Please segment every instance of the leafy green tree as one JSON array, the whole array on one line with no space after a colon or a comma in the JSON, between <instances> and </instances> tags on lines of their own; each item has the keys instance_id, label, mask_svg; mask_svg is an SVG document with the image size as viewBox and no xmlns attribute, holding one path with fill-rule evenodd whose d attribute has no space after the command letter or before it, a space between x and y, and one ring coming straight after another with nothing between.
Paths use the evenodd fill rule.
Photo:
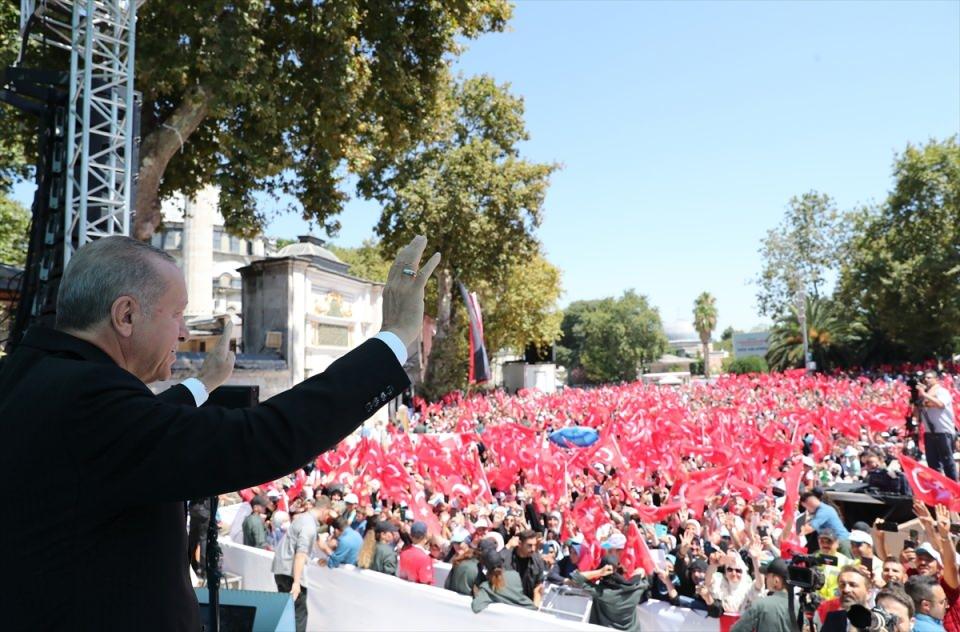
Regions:
<instances>
[{"instance_id":1,"label":"leafy green tree","mask_svg":"<svg viewBox=\"0 0 960 632\"><path fill-rule=\"evenodd\" d=\"M386 281L388 272L392 262L385 254L380 244L372 239L366 239L359 247L353 248L331 245L330 250L342 261L350 266L350 274L365 279L382 283Z\"/></svg>"},{"instance_id":2,"label":"leafy green tree","mask_svg":"<svg viewBox=\"0 0 960 632\"><path fill-rule=\"evenodd\" d=\"M694 327L700 338L703 348L703 371L705 377L709 377L709 346L712 333L716 327L718 314L717 311L715 298L707 292L702 292L695 301L693 312L694 320Z\"/></svg>"},{"instance_id":3,"label":"leafy green tree","mask_svg":"<svg viewBox=\"0 0 960 632\"><path fill-rule=\"evenodd\" d=\"M847 364L850 358L851 325L845 321L833 303L828 299L806 297L806 325L808 332L808 344L811 355L819 370L826 370ZM803 336L796 309L789 314L778 319L771 330L766 361L771 369L777 371L803 367Z\"/></svg>"},{"instance_id":4,"label":"leafy green tree","mask_svg":"<svg viewBox=\"0 0 960 632\"><path fill-rule=\"evenodd\" d=\"M563 325L564 336L561 357L572 370L582 375L587 382L598 383L636 380L639 371L663 354L667 343L658 310L650 305L645 297L628 289L621 298L609 298L592 301L577 301L565 311Z\"/></svg>"},{"instance_id":5,"label":"leafy green tree","mask_svg":"<svg viewBox=\"0 0 960 632\"><path fill-rule=\"evenodd\" d=\"M801 293L816 298L824 294L831 272L838 269L839 261L837 254L846 238L845 223L828 195L810 191L789 201L785 218L777 228L768 231L759 251L763 260L763 267L756 281L758 286L757 300L760 314L773 318L787 314Z\"/></svg>"},{"instance_id":6,"label":"leafy green tree","mask_svg":"<svg viewBox=\"0 0 960 632\"><path fill-rule=\"evenodd\" d=\"M533 232L540 223L543 203L550 176L556 165L529 162L519 157L518 144L528 138L523 119L523 102L487 76L481 76L450 84L445 100L446 115L438 124L435 138L403 156L394 167L371 172L359 185L362 193L378 200L384 207L377 231L387 252L395 252L416 233L430 236L430 248L438 250L443 257L436 275L436 339L452 335L451 307L459 293L454 281L459 280L472 290L484 285L498 289L507 285L517 266L535 258L540 249Z\"/></svg>"},{"instance_id":7,"label":"leafy green tree","mask_svg":"<svg viewBox=\"0 0 960 632\"><path fill-rule=\"evenodd\" d=\"M732 359L725 363L725 370L730 373L739 374L765 373L770 370L765 359L758 356L750 356L741 358Z\"/></svg>"},{"instance_id":8,"label":"leafy green tree","mask_svg":"<svg viewBox=\"0 0 960 632\"><path fill-rule=\"evenodd\" d=\"M519 353L531 344L541 348L547 348L560 338L562 314L556 305L561 293L560 271L539 253L529 259L513 266L505 284L499 287L484 283L479 289L484 320L484 332L489 350L511 349Z\"/></svg>"},{"instance_id":9,"label":"leafy green tree","mask_svg":"<svg viewBox=\"0 0 960 632\"><path fill-rule=\"evenodd\" d=\"M503 29L513 10L507 0L459 0L455 2L411 2L407 0L358 0L279 2L260 0L181 0L144 3L138 13L136 69L138 89L143 91L142 142L134 235L147 240L160 222L159 200L176 190L193 193L208 183L221 186L220 207L228 228L239 233L259 232L266 218L255 206L253 194L262 190L295 198L291 208L334 234L340 225L333 219L346 197L343 176L390 163L430 134L449 76L449 59L461 51L465 40ZM66 58L54 50L51 57L31 66L68 68ZM10 134L34 131L5 124L0 140L0 151ZM7 38L16 38L16 18L3 20ZM14 160L6 163L7 171L23 166ZM0 18L10 18L11 8L7 7Z\"/></svg>"},{"instance_id":10,"label":"leafy green tree","mask_svg":"<svg viewBox=\"0 0 960 632\"><path fill-rule=\"evenodd\" d=\"M853 237L844 253L845 263L841 272L838 296L851 315L871 331L864 341L872 352L872 360L926 359L934 355L946 355L956 350L960 329L960 219L960 146L955 136L943 141L932 140L921 146L909 145L894 161L894 186L885 202L878 208L863 211L857 218ZM886 352L894 357L879 357Z\"/></svg>"},{"instance_id":11,"label":"leafy green tree","mask_svg":"<svg viewBox=\"0 0 960 632\"><path fill-rule=\"evenodd\" d=\"M17 202L4 195L0 195L0 263L16 266L23 266L25 262L28 248L28 231L30 223L30 212Z\"/></svg>"}]
</instances>

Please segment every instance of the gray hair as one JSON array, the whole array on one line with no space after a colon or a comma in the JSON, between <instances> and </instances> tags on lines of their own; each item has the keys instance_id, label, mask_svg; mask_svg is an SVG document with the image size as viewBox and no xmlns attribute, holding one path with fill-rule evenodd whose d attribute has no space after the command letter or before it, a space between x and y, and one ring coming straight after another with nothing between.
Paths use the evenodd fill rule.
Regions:
<instances>
[{"instance_id":1,"label":"gray hair","mask_svg":"<svg viewBox=\"0 0 960 632\"><path fill-rule=\"evenodd\" d=\"M149 313L156 302L168 289L156 265L158 259L176 264L175 259L166 253L144 242L126 236L109 236L89 243L80 248L70 260L62 277L58 291L55 328L62 330L85 331L109 318L113 303L121 296L130 296L136 299L142 308Z\"/></svg>"}]
</instances>

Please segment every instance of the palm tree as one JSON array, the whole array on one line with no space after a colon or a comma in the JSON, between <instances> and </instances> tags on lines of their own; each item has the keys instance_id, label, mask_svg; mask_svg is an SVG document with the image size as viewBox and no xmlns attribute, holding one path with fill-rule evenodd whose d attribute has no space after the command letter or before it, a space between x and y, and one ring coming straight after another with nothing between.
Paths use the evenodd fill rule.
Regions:
<instances>
[{"instance_id":1,"label":"palm tree","mask_svg":"<svg viewBox=\"0 0 960 632\"><path fill-rule=\"evenodd\" d=\"M809 350L819 370L825 370L843 363L849 352L849 343L851 339L851 329L839 315L833 304L827 299L808 296L805 302L805 311ZM775 322L769 337L769 347L766 358L771 370L776 371L803 367L803 340L797 310L793 309L787 314L782 316Z\"/></svg>"},{"instance_id":2,"label":"palm tree","mask_svg":"<svg viewBox=\"0 0 960 632\"><path fill-rule=\"evenodd\" d=\"M694 327L699 335L703 348L704 376L709 378L709 345L712 333L716 327L718 314L715 303L715 298L707 292L704 292L696 298L693 311L694 321Z\"/></svg>"}]
</instances>

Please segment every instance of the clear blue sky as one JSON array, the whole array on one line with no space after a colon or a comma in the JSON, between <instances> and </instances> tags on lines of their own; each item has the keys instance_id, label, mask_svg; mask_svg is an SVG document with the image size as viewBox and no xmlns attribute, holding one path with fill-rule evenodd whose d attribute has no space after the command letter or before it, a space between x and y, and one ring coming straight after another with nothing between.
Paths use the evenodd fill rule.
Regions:
<instances>
[{"instance_id":1,"label":"clear blue sky","mask_svg":"<svg viewBox=\"0 0 960 632\"><path fill-rule=\"evenodd\" d=\"M471 43L455 68L466 75L488 73L524 98L531 139L522 150L527 158L564 164L552 181L539 234L550 260L563 270L563 302L616 295L631 287L648 296L667 324L679 317L689 319L694 298L704 289L716 295L721 329L729 324L744 329L759 323L751 280L759 270L758 244L765 231L779 222L789 197L814 188L833 196L841 209L883 200L891 184L891 162L907 143L950 136L960 131L960 1L912 2L599 2L519 1L507 33L488 35ZM379 212L375 205L354 201L340 216L343 228L335 243L354 246L370 236ZM306 229L297 217L276 219L267 232L289 237Z\"/></svg>"}]
</instances>

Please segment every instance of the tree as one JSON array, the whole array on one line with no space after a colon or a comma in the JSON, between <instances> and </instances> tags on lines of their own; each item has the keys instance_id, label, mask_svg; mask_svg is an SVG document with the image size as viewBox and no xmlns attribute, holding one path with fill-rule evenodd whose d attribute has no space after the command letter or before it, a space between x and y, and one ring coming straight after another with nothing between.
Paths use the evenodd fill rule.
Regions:
<instances>
[{"instance_id":1,"label":"tree","mask_svg":"<svg viewBox=\"0 0 960 632\"><path fill-rule=\"evenodd\" d=\"M704 371L704 376L709 377L710 370L709 363L709 345L712 333L716 327L718 315L715 302L715 298L707 292L702 292L695 301L693 312L694 320L694 327L698 333L703 347Z\"/></svg>"},{"instance_id":2,"label":"tree","mask_svg":"<svg viewBox=\"0 0 960 632\"><path fill-rule=\"evenodd\" d=\"M862 211L858 216L853 237L845 250L838 292L839 302L847 306L850 316L874 331L871 335L873 350L896 354L885 361L905 359L920 360L955 352L960 329L960 168L960 147L955 136L944 141L932 140L921 146L909 145L894 161L894 187L881 207Z\"/></svg>"},{"instance_id":3,"label":"tree","mask_svg":"<svg viewBox=\"0 0 960 632\"><path fill-rule=\"evenodd\" d=\"M845 240L845 226L830 196L811 191L789 201L786 216L777 228L769 231L763 240L759 251L763 260L763 268L756 281L758 285L757 301L759 314L774 318L787 314L801 293L816 298L823 296L830 272L838 268L839 261L837 254Z\"/></svg>"},{"instance_id":4,"label":"tree","mask_svg":"<svg viewBox=\"0 0 960 632\"><path fill-rule=\"evenodd\" d=\"M365 279L385 283L392 262L385 254L380 244L372 239L366 239L360 247L352 248L331 245L330 250L342 261L350 266L349 274Z\"/></svg>"},{"instance_id":5,"label":"tree","mask_svg":"<svg viewBox=\"0 0 960 632\"><path fill-rule=\"evenodd\" d=\"M850 357L849 345L851 334L851 328L840 315L834 304L828 299L808 297L805 306L806 325L808 332L808 342L810 353L818 368L822 371L847 364ZM791 313L778 319L771 330L766 360L771 370L779 371L804 367L803 350L803 336L796 309Z\"/></svg>"},{"instance_id":6,"label":"tree","mask_svg":"<svg viewBox=\"0 0 960 632\"><path fill-rule=\"evenodd\" d=\"M4 195L0 195L0 263L21 267L25 264L28 246L28 231L31 217L29 211L15 201Z\"/></svg>"},{"instance_id":7,"label":"tree","mask_svg":"<svg viewBox=\"0 0 960 632\"><path fill-rule=\"evenodd\" d=\"M582 374L586 382L599 383L636 380L638 372L663 353L667 343L658 310L650 305L645 297L628 289L621 298L574 302L566 311L562 327L564 333L561 357L573 374Z\"/></svg>"},{"instance_id":8,"label":"tree","mask_svg":"<svg viewBox=\"0 0 960 632\"><path fill-rule=\"evenodd\" d=\"M261 231L265 218L254 202L253 194L261 190L294 197L291 208L334 234L340 225L333 219L346 197L342 186L345 172L364 173L374 165L388 164L430 133L447 82L450 56L460 53L463 40L503 29L512 11L507 0L462 0L455 2L411 2L404 0L359 0L280 2L257 0L179 0L175 2L147 2L139 9L136 58L137 88L143 91L142 139L134 234L147 240L160 221L159 200L177 190L191 194L210 183L221 187L220 206L228 229L241 234ZM68 68L66 57L53 49L33 67ZM15 30L15 19L3 23Z\"/></svg>"},{"instance_id":9,"label":"tree","mask_svg":"<svg viewBox=\"0 0 960 632\"><path fill-rule=\"evenodd\" d=\"M561 293L560 271L539 253L529 259L513 266L502 288L484 283L479 292L483 309L484 329L487 345L490 350L510 349L521 353L529 344L541 348L549 347L560 338L562 314L556 305Z\"/></svg>"},{"instance_id":10,"label":"tree","mask_svg":"<svg viewBox=\"0 0 960 632\"><path fill-rule=\"evenodd\" d=\"M452 83L445 98L447 115L438 123L438 132L432 141L405 155L395 167L378 171L361 180L360 191L383 204L384 210L376 229L388 251L396 251L416 233L429 235L431 248L443 254L437 273L436 300L436 339L451 335L451 307L457 296L456 279L473 290L482 285L500 289L508 283L515 267L535 258L540 249L532 231L540 224L543 201L554 165L528 162L520 158L517 145L528 138L523 119L523 102L487 76Z\"/></svg>"}]
</instances>

